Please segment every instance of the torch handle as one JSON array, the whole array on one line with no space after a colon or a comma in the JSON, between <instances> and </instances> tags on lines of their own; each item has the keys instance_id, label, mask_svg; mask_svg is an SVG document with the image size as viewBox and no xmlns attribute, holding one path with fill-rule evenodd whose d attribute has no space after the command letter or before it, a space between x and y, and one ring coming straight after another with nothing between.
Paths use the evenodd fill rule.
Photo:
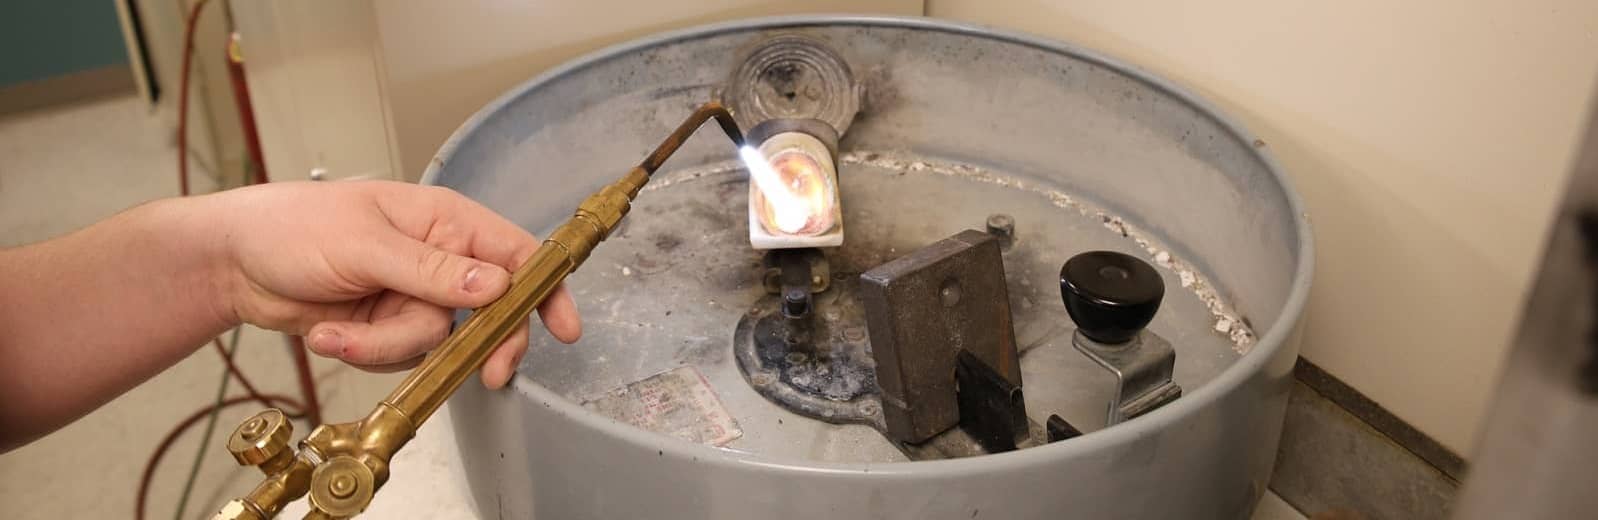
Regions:
<instances>
[{"instance_id":1,"label":"torch handle","mask_svg":"<svg viewBox=\"0 0 1598 520\"><path fill-rule=\"evenodd\" d=\"M348 518L361 513L388 478L391 457L413 437L417 429L482 365L499 345L587 259L592 250L614 230L652 174L703 123L713 117L737 146L744 141L729 111L713 101L699 108L638 166L583 201L570 219L557 228L514 274L509 288L499 299L475 311L363 420L347 423L321 425L300 442L298 452L288 446L289 427L287 421L268 422L282 412L268 409L240 425L230 437L229 449L242 464L257 465L268 478L247 496L230 502L213 518L262 520L274 517L286 503L308 493L313 508L306 518Z\"/></svg>"},{"instance_id":2,"label":"torch handle","mask_svg":"<svg viewBox=\"0 0 1598 520\"><path fill-rule=\"evenodd\" d=\"M396 388L384 401L409 419L416 427L431 416L470 375L479 370L496 347L507 339L526 317L547 298L567 275L574 271L577 265L560 243L547 239L542 245L514 276L511 285L503 297L475 311ZM574 226L571 221L564 226Z\"/></svg>"}]
</instances>

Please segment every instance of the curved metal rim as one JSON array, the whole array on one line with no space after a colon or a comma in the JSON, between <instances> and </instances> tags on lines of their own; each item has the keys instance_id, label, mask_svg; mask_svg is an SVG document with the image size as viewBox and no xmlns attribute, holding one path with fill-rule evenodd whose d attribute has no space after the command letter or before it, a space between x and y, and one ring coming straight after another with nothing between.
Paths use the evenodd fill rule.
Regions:
<instances>
[{"instance_id":1,"label":"curved metal rim","mask_svg":"<svg viewBox=\"0 0 1598 520\"><path fill-rule=\"evenodd\" d=\"M1296 225L1299 257L1289 295L1276 324L1260 338L1256 348L1218 376L1184 397L1133 420L1066 441L1033 448L975 458L881 463L839 463L748 453L710 447L638 429L587 410L520 374L512 381L515 390L581 426L638 446L645 446L683 457L694 456L703 464L730 467L749 466L798 474L832 474L929 477L959 477L1012 468L1053 464L1154 435L1183 416L1210 405L1245 382L1282 348L1304 313L1314 268L1314 246L1308 214L1292 183L1267 149L1248 147L1266 167L1281 188ZM441 171L461 142L473 135L486 120L504 106L559 77L629 53L667 43L753 30L818 26L858 26L918 29L985 38L1073 56L1124 74L1192 106L1244 143L1252 143L1256 136L1205 99L1172 82L1101 53L1071 43L972 24L917 17L839 15L806 15L758 18L719 23L666 32L604 48L555 67L507 91L466 120L441 147L422 176L421 184L435 184Z\"/></svg>"}]
</instances>

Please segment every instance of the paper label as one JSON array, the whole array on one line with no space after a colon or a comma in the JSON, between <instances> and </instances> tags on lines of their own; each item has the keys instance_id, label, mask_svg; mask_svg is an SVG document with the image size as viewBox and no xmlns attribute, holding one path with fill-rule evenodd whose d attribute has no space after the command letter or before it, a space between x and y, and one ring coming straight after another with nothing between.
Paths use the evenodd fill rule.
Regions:
<instances>
[{"instance_id":1,"label":"paper label","mask_svg":"<svg viewBox=\"0 0 1598 520\"><path fill-rule=\"evenodd\" d=\"M584 407L604 415L649 431L668 435L692 442L715 446L721 446L741 436L741 430L706 380L694 367L684 366L646 378L608 392L603 396L583 403Z\"/></svg>"}]
</instances>

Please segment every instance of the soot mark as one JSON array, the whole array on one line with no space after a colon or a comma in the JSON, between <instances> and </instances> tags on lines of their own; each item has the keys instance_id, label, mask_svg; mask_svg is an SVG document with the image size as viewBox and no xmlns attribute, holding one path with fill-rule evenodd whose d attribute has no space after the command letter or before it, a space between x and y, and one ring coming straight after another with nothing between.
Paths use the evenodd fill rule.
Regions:
<instances>
[{"instance_id":1,"label":"soot mark","mask_svg":"<svg viewBox=\"0 0 1598 520\"><path fill-rule=\"evenodd\" d=\"M654 237L654 246L662 252L670 252L676 250L682 243L682 239L674 234L664 233Z\"/></svg>"},{"instance_id":2,"label":"soot mark","mask_svg":"<svg viewBox=\"0 0 1598 520\"><path fill-rule=\"evenodd\" d=\"M707 338L686 339L674 355L674 359L686 365L711 366L723 363L727 358L728 349L714 341Z\"/></svg>"},{"instance_id":3,"label":"soot mark","mask_svg":"<svg viewBox=\"0 0 1598 520\"><path fill-rule=\"evenodd\" d=\"M696 229L725 229L737 227L738 221L727 212L726 208L718 208L704 202L694 202L687 205L686 212L691 216L702 221L704 226Z\"/></svg>"},{"instance_id":4,"label":"soot mark","mask_svg":"<svg viewBox=\"0 0 1598 520\"><path fill-rule=\"evenodd\" d=\"M732 266L714 266L707 275L708 280L714 287L726 291L735 291L744 289L753 285L758 274L755 269L743 269Z\"/></svg>"}]
</instances>

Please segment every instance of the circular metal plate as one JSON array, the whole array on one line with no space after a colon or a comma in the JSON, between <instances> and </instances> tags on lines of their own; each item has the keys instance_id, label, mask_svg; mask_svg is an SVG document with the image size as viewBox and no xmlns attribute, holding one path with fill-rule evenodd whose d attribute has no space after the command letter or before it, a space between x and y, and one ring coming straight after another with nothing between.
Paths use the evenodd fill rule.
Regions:
<instances>
[{"instance_id":1,"label":"circular metal plate","mask_svg":"<svg viewBox=\"0 0 1598 520\"><path fill-rule=\"evenodd\" d=\"M859 107L859 93L850 68L844 60L826 46L811 38L793 33L763 40L736 68L724 87L724 100L734 111L735 116L744 129L770 119L814 119L825 121L841 134L848 129Z\"/></svg>"},{"instance_id":2,"label":"circular metal plate","mask_svg":"<svg viewBox=\"0 0 1598 520\"><path fill-rule=\"evenodd\" d=\"M801 325L790 324L778 309L779 298L775 296L762 297L738 322L732 340L734 356L745 379L755 391L792 412L834 424L858 423L882 429L881 399L877 392L874 364L865 330L864 313L855 288L858 284L854 277L839 272L827 291L814 295L814 309Z\"/></svg>"}]
</instances>

